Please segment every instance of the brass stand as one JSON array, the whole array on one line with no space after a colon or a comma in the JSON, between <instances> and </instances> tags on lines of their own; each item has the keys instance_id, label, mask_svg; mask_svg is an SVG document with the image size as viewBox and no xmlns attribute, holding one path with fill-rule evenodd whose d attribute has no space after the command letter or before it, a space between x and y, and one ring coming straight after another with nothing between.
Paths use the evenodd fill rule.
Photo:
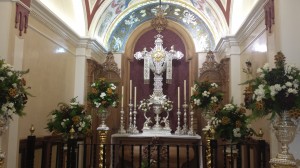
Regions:
<instances>
[{"instance_id":1,"label":"brass stand","mask_svg":"<svg viewBox=\"0 0 300 168\"><path fill-rule=\"evenodd\" d=\"M99 132L99 139L100 143L99 148L99 168L104 168L105 166L104 164L103 166L103 162L106 158L105 159L106 154L104 150L104 146L106 142L108 130L98 130Z\"/></svg>"},{"instance_id":2,"label":"brass stand","mask_svg":"<svg viewBox=\"0 0 300 168\"><path fill-rule=\"evenodd\" d=\"M207 148L206 149L206 167L208 168L212 168L212 156L211 141L214 140L214 134L215 132L213 127L209 128L211 129L205 130L204 129L204 133L205 135Z\"/></svg>"}]
</instances>

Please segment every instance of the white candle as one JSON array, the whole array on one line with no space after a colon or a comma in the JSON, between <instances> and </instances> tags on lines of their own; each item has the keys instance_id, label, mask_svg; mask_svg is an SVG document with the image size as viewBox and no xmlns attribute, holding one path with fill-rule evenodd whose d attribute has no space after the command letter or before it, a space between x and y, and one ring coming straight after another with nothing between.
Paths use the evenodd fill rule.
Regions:
<instances>
[{"instance_id":1,"label":"white candle","mask_svg":"<svg viewBox=\"0 0 300 168\"><path fill-rule=\"evenodd\" d=\"M131 104L132 96L132 80L130 80L130 102Z\"/></svg>"},{"instance_id":2,"label":"white candle","mask_svg":"<svg viewBox=\"0 0 300 168\"><path fill-rule=\"evenodd\" d=\"M178 87L178 108L180 108L180 87Z\"/></svg>"},{"instance_id":3,"label":"white candle","mask_svg":"<svg viewBox=\"0 0 300 168\"><path fill-rule=\"evenodd\" d=\"M123 99L124 95L123 97L124 93L124 86L122 86L121 97L121 108L123 108Z\"/></svg>"},{"instance_id":4,"label":"white candle","mask_svg":"<svg viewBox=\"0 0 300 168\"><path fill-rule=\"evenodd\" d=\"M184 80L184 102L186 102L186 80Z\"/></svg>"},{"instance_id":5,"label":"white candle","mask_svg":"<svg viewBox=\"0 0 300 168\"><path fill-rule=\"evenodd\" d=\"M134 87L134 107L136 107L136 87Z\"/></svg>"}]
</instances>

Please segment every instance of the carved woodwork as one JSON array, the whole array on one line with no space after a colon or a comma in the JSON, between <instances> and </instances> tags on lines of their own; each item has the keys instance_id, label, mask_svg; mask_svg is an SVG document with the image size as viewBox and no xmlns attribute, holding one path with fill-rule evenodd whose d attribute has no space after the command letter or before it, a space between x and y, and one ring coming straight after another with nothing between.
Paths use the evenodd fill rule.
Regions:
<instances>
[{"instance_id":1,"label":"carved woodwork","mask_svg":"<svg viewBox=\"0 0 300 168\"><path fill-rule=\"evenodd\" d=\"M215 56L211 50L207 54L206 59L202 66L203 67L199 69L199 74L198 82L202 82L206 81L213 82L217 83L219 85L220 89L223 93L224 94L222 103L224 104L229 103L229 85L228 81L229 77L229 59L224 59L219 62L221 63L219 63L215 60ZM201 123L196 124L196 132L200 134L203 127L205 126L206 122L198 112L194 113L199 115L196 115L197 121Z\"/></svg>"},{"instance_id":2,"label":"carved woodwork","mask_svg":"<svg viewBox=\"0 0 300 168\"><path fill-rule=\"evenodd\" d=\"M24 1L24 3L22 2L17 2L16 5L16 9L15 22L15 26L16 30L18 27L19 31L19 36L22 36L22 32L26 33L27 32L28 22L29 15L30 11L29 9L30 5L30 1Z\"/></svg>"},{"instance_id":3,"label":"carved woodwork","mask_svg":"<svg viewBox=\"0 0 300 168\"><path fill-rule=\"evenodd\" d=\"M271 33L271 28L274 23L275 25L275 19L274 4L274 0L269 0L264 7L265 13L265 20L266 30L269 30L269 33Z\"/></svg>"}]
</instances>

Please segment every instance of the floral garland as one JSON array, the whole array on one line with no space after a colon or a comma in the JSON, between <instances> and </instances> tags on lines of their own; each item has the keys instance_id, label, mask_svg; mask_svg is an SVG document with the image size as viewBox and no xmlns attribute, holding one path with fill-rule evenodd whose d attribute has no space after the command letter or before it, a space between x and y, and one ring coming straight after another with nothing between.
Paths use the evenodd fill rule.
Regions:
<instances>
[{"instance_id":1,"label":"floral garland","mask_svg":"<svg viewBox=\"0 0 300 168\"><path fill-rule=\"evenodd\" d=\"M71 104L59 103L58 105L58 109L53 110L50 114L51 118L48 121L46 129L55 134L57 134L61 133L64 135L68 135L72 127L77 135L82 135L86 136L91 134L91 115L86 114L84 106L79 104L80 103L76 102L76 98L73 98L70 103Z\"/></svg>"},{"instance_id":2,"label":"floral garland","mask_svg":"<svg viewBox=\"0 0 300 168\"><path fill-rule=\"evenodd\" d=\"M172 101L168 99L163 103L162 104L162 109L167 112L171 111L173 108L173 101Z\"/></svg>"},{"instance_id":3,"label":"floral garland","mask_svg":"<svg viewBox=\"0 0 300 168\"><path fill-rule=\"evenodd\" d=\"M222 100L223 94L218 90L218 86L216 83L212 83L207 81L199 83L197 82L195 82L193 89L193 94L191 97L190 102L194 110L195 109L202 109L207 110L212 109L218 106L218 105Z\"/></svg>"},{"instance_id":4,"label":"floral garland","mask_svg":"<svg viewBox=\"0 0 300 168\"><path fill-rule=\"evenodd\" d=\"M246 113L246 109L233 104L227 104L222 108L217 110L214 117L213 116L212 123L213 123L215 127L216 137L219 138L226 140L238 141L247 137L251 135L254 131L250 128L249 127L250 118L244 113Z\"/></svg>"},{"instance_id":5,"label":"floral garland","mask_svg":"<svg viewBox=\"0 0 300 168\"><path fill-rule=\"evenodd\" d=\"M29 72L29 70L25 71L15 71L11 65L4 62L4 60L0 60L0 114L1 116L6 118L7 119L12 119L13 114L16 114L20 116L24 115L23 109L24 109L26 102L27 104L28 95L30 95L26 90L30 88L31 87L24 87L26 86L26 82L24 78L21 76Z\"/></svg>"},{"instance_id":6,"label":"floral garland","mask_svg":"<svg viewBox=\"0 0 300 168\"><path fill-rule=\"evenodd\" d=\"M151 102L147 99L144 99L140 101L140 105L139 105L138 109L144 111L142 112L146 112L150 110L152 103L149 103Z\"/></svg>"},{"instance_id":7,"label":"floral garland","mask_svg":"<svg viewBox=\"0 0 300 168\"><path fill-rule=\"evenodd\" d=\"M281 116L284 111L290 111L292 115L296 118L300 116L300 95L299 90L300 74L300 70L293 66L285 64L285 59L284 55L279 51L275 57L275 68L270 68L268 64L265 64L262 68L258 68L257 72L259 76L251 80L244 83L245 84L249 84L249 87L252 92L252 99L249 106L253 111L253 117L255 118L264 116L272 113L271 119L277 114Z\"/></svg>"},{"instance_id":8,"label":"floral garland","mask_svg":"<svg viewBox=\"0 0 300 168\"><path fill-rule=\"evenodd\" d=\"M91 86L91 91L88 95L88 98L94 107L99 108L98 112L102 112L102 110L108 108L109 106L116 107L117 107L119 98L116 92L116 88L117 88L113 83L107 82L105 78L99 78L99 80L95 81Z\"/></svg>"}]
</instances>

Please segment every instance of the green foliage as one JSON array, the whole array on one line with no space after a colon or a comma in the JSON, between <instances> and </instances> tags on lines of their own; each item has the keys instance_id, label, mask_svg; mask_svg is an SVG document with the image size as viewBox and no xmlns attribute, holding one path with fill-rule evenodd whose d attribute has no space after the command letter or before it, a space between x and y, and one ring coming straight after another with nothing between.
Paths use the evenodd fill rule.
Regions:
<instances>
[{"instance_id":1,"label":"green foliage","mask_svg":"<svg viewBox=\"0 0 300 168\"><path fill-rule=\"evenodd\" d=\"M113 83L107 82L105 78L100 78L100 79L94 82L91 86L91 91L88 95L88 99L94 107L101 109L97 112L101 112L103 108L108 108L109 106L116 107L117 107L118 103L119 100L118 95L116 92L116 87Z\"/></svg>"},{"instance_id":2,"label":"green foliage","mask_svg":"<svg viewBox=\"0 0 300 168\"><path fill-rule=\"evenodd\" d=\"M24 115L24 114L23 110L28 99L27 97L31 95L26 91L31 87L26 87L26 82L24 78L22 78L23 75L29 72L29 70L25 71L18 71L14 70L12 66L4 62L4 60L0 60L0 115L12 119L12 114L16 114L20 116Z\"/></svg>"},{"instance_id":3,"label":"green foliage","mask_svg":"<svg viewBox=\"0 0 300 168\"><path fill-rule=\"evenodd\" d=\"M63 103L59 103L58 105L58 109L53 110L50 114L50 118L51 117L48 121L46 129L47 129L54 134L62 134L60 133L67 135L72 127L73 125L74 130L77 135L90 135L91 133L91 115L87 115L85 112L85 109L83 105L80 105L77 101L76 103L76 98L73 98L70 104Z\"/></svg>"},{"instance_id":4,"label":"green foliage","mask_svg":"<svg viewBox=\"0 0 300 168\"><path fill-rule=\"evenodd\" d=\"M257 72L259 73L258 76L250 81L245 82L244 84L248 83L250 88L252 92L252 99L249 105L249 107L253 112L252 118L259 118L267 115L272 113L272 119L277 113L280 117L283 111L295 111L296 109L300 109L300 102L299 104L300 96L299 91L300 71L296 67L289 65L285 65L285 57L280 51L275 57L275 68L270 68L268 64L265 64L264 67L258 69Z\"/></svg>"},{"instance_id":5,"label":"green foliage","mask_svg":"<svg viewBox=\"0 0 300 168\"><path fill-rule=\"evenodd\" d=\"M219 90L218 89L218 85L215 83L213 83L206 81L205 82L198 83L200 82L195 82L195 84L193 88L193 94L190 99L190 102L194 110L195 109L206 109L206 110L215 108L221 102L223 98L223 95L221 91Z\"/></svg>"},{"instance_id":6,"label":"green foliage","mask_svg":"<svg viewBox=\"0 0 300 168\"><path fill-rule=\"evenodd\" d=\"M239 141L249 136L253 133L253 130L248 125L250 121L249 116L245 115L246 109L233 104L227 104L222 108L217 110L215 114L215 116L212 120L213 124L215 125L216 137L224 139L224 140Z\"/></svg>"}]
</instances>

